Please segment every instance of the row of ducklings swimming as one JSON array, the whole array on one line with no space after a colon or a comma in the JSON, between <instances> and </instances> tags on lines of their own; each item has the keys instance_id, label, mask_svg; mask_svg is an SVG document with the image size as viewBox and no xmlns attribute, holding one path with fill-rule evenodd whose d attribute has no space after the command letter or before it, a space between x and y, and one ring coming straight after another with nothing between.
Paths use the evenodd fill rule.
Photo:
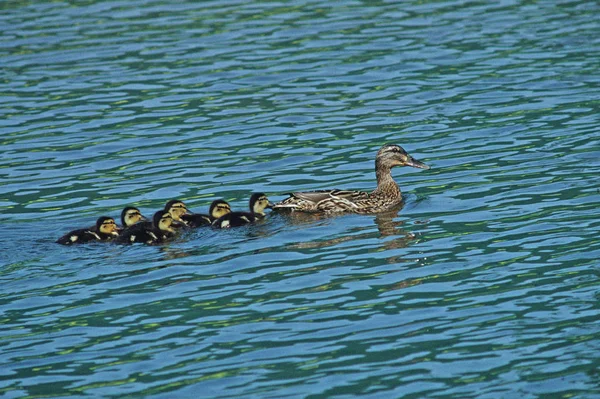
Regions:
<instances>
[{"instance_id":1,"label":"row of ducklings swimming","mask_svg":"<svg viewBox=\"0 0 600 399\"><path fill-rule=\"evenodd\" d=\"M236 227L255 222L265 217L265 210L273 205L263 193L256 193L251 196L249 203L250 212L232 212L229 204L223 200L216 200L211 203L208 214L197 214L189 212L184 202L179 200L172 200L166 203L165 208L153 214L152 221L148 221L136 207L125 207L121 214L122 228L118 227L113 218L105 216L100 217L93 227L74 230L66 234L56 241L60 244L67 245L97 241L111 241L122 244L131 244L136 243L155 244L163 242L175 236L178 228L194 228L204 226L211 226L215 228L223 228Z\"/></svg>"},{"instance_id":2,"label":"row of ducklings swimming","mask_svg":"<svg viewBox=\"0 0 600 399\"><path fill-rule=\"evenodd\" d=\"M377 187L371 192L332 189L291 193L289 197L273 206L263 193L253 194L250 200L250 212L232 212L226 201L218 200L213 202L207 215L189 214L183 201L175 200L169 201L164 209L154 214L152 222L141 220L141 215L136 208L124 208L122 216L123 228L121 232L111 217L100 217L93 228L72 231L57 241L62 244L70 244L83 242L112 240L125 244L140 242L152 244L161 242L173 236L176 228L184 226L194 227L209 225L219 228L232 227L254 222L265 216L264 209L271 207L275 210L295 212L316 212L331 213L348 212L362 214L373 214L393 209L402 203L402 193L391 174L391 169L398 166L407 166L429 170L429 166L413 158L401 146L394 144L384 144L377 153L375 160Z\"/></svg>"}]
</instances>

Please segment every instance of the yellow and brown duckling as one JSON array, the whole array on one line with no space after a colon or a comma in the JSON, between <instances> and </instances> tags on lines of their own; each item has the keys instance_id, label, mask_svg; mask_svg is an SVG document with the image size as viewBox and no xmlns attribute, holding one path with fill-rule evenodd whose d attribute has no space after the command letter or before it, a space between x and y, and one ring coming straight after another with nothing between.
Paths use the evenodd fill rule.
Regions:
<instances>
[{"instance_id":1,"label":"yellow and brown duckling","mask_svg":"<svg viewBox=\"0 0 600 399\"><path fill-rule=\"evenodd\" d=\"M213 226L217 228L226 228L242 226L256 221L265 217L265 209L273 207L273 205L264 193L255 193L250 197L249 204L250 212L231 212L224 215L214 221Z\"/></svg>"},{"instance_id":2,"label":"yellow and brown duckling","mask_svg":"<svg viewBox=\"0 0 600 399\"><path fill-rule=\"evenodd\" d=\"M178 228L187 226L187 223L181 218L185 215L189 214L187 207L183 201L175 199L168 201L163 210L170 213L173 219L173 227Z\"/></svg>"},{"instance_id":3,"label":"yellow and brown duckling","mask_svg":"<svg viewBox=\"0 0 600 399\"><path fill-rule=\"evenodd\" d=\"M134 225L141 221L147 220L141 213L139 209L135 207L128 206L123 209L121 213L121 217L122 229L125 229Z\"/></svg>"},{"instance_id":4,"label":"yellow and brown duckling","mask_svg":"<svg viewBox=\"0 0 600 399\"><path fill-rule=\"evenodd\" d=\"M117 226L113 218L105 216L103 216L97 219L96 225L92 228L74 230L66 234L57 240L56 242L63 245L68 245L93 242L96 241L108 241L118 236Z\"/></svg>"},{"instance_id":5,"label":"yellow and brown duckling","mask_svg":"<svg viewBox=\"0 0 600 399\"><path fill-rule=\"evenodd\" d=\"M375 167L377 182L377 188L370 193L358 191L335 190L324 190L309 192L294 192L286 199L274 206L273 210L287 210L305 212L323 212L327 213L344 212L367 214L383 212L399 205L402 201L401 190L392 177L391 168L398 166L409 166L424 169L431 169L427 165L413 158L400 145L386 144L381 147L376 156Z\"/></svg>"},{"instance_id":6,"label":"yellow and brown duckling","mask_svg":"<svg viewBox=\"0 0 600 399\"><path fill-rule=\"evenodd\" d=\"M163 242L167 240L175 235L175 231L172 226L173 218L169 212L162 210L154 214L152 222L146 221L135 224L127 228L121 232L115 242L121 244L131 244L136 243L155 244Z\"/></svg>"},{"instance_id":7,"label":"yellow and brown duckling","mask_svg":"<svg viewBox=\"0 0 600 399\"><path fill-rule=\"evenodd\" d=\"M182 215L181 217L188 227L193 227L210 226L214 221L223 216L231 212L231 207L225 200L220 199L212 202L210 206L208 214L190 214L190 213Z\"/></svg>"}]
</instances>

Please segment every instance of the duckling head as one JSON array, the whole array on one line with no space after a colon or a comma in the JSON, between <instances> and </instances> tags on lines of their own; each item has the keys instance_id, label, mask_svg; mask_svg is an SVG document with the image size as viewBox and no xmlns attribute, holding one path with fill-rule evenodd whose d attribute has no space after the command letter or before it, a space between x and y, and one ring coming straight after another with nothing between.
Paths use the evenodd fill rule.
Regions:
<instances>
[{"instance_id":1,"label":"duckling head","mask_svg":"<svg viewBox=\"0 0 600 399\"><path fill-rule=\"evenodd\" d=\"M174 221L183 222L181 216L188 213L187 207L182 201L178 200L170 200L165 206L164 211L170 213Z\"/></svg>"},{"instance_id":2,"label":"duckling head","mask_svg":"<svg viewBox=\"0 0 600 399\"><path fill-rule=\"evenodd\" d=\"M226 201L222 200L216 200L211 203L211 205L209 209L209 214L212 218L217 219L231 212L231 208L230 206Z\"/></svg>"},{"instance_id":3,"label":"duckling head","mask_svg":"<svg viewBox=\"0 0 600 399\"><path fill-rule=\"evenodd\" d=\"M170 213L164 210L156 212L153 216L153 225L157 228L162 231L167 231L173 233L176 231L171 227L173 222L173 218Z\"/></svg>"},{"instance_id":4,"label":"duckling head","mask_svg":"<svg viewBox=\"0 0 600 399\"><path fill-rule=\"evenodd\" d=\"M96 226L96 230L101 233L112 236L118 236L118 231L117 226L113 218L104 216L97 219Z\"/></svg>"},{"instance_id":5,"label":"duckling head","mask_svg":"<svg viewBox=\"0 0 600 399\"><path fill-rule=\"evenodd\" d=\"M430 169L430 167L422 162L415 159L406 152L401 146L393 144L385 144L379 150L376 157L376 171L385 168L390 169L396 166L409 166L424 169Z\"/></svg>"},{"instance_id":6,"label":"duckling head","mask_svg":"<svg viewBox=\"0 0 600 399\"><path fill-rule=\"evenodd\" d=\"M249 201L249 204L251 212L261 215L265 216L264 210L267 208L272 208L273 204L268 200L267 196L263 193L253 193Z\"/></svg>"},{"instance_id":7,"label":"duckling head","mask_svg":"<svg viewBox=\"0 0 600 399\"><path fill-rule=\"evenodd\" d=\"M121 223L124 228L131 226L141 221L146 219L137 208L133 207L125 207L121 214Z\"/></svg>"}]
</instances>

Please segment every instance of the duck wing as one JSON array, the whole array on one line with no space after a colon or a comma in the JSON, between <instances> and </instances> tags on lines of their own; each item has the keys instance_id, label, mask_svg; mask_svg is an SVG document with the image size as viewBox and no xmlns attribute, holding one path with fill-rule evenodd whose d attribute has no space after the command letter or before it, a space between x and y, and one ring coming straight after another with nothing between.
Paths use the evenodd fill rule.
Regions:
<instances>
[{"instance_id":1,"label":"duck wing","mask_svg":"<svg viewBox=\"0 0 600 399\"><path fill-rule=\"evenodd\" d=\"M333 189L335 190L325 190L306 192L293 192L290 197L275 205L273 209L286 209L304 211L324 211L328 212L343 211L353 211L358 207L356 202L368 199L369 193L360 191L356 191Z\"/></svg>"},{"instance_id":2,"label":"duck wing","mask_svg":"<svg viewBox=\"0 0 600 399\"><path fill-rule=\"evenodd\" d=\"M244 225L255 222L258 218L255 214L248 212L231 212L217 219L213 222L212 226L219 229L226 228L243 226Z\"/></svg>"},{"instance_id":3,"label":"duck wing","mask_svg":"<svg viewBox=\"0 0 600 399\"><path fill-rule=\"evenodd\" d=\"M154 240L158 237L154 234L154 230L152 222L147 221L142 221L124 229L115 240L115 243L122 244L130 244L140 242L144 243L150 240Z\"/></svg>"},{"instance_id":4,"label":"duck wing","mask_svg":"<svg viewBox=\"0 0 600 399\"><path fill-rule=\"evenodd\" d=\"M209 215L199 214L185 214L181 216L181 217L184 222L190 227L210 226L213 221Z\"/></svg>"},{"instance_id":5,"label":"duck wing","mask_svg":"<svg viewBox=\"0 0 600 399\"><path fill-rule=\"evenodd\" d=\"M349 201L354 202L354 201L367 199L370 195L366 192L334 189L335 190L325 190L309 192L296 192L292 194L292 196L306 201L310 201L316 203L329 200L335 199Z\"/></svg>"},{"instance_id":6,"label":"duck wing","mask_svg":"<svg viewBox=\"0 0 600 399\"><path fill-rule=\"evenodd\" d=\"M77 243L87 243L93 241L100 241L101 237L95 232L95 226L94 229L82 229L74 230L70 232L59 238L56 242L63 245L71 245Z\"/></svg>"}]
</instances>

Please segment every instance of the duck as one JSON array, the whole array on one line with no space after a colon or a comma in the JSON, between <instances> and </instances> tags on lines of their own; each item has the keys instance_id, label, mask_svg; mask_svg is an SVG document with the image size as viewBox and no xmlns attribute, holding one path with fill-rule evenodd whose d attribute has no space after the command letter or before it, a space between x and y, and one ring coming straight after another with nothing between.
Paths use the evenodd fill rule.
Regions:
<instances>
[{"instance_id":1,"label":"duck","mask_svg":"<svg viewBox=\"0 0 600 399\"><path fill-rule=\"evenodd\" d=\"M146 221L147 219L143 216L138 208L130 206L126 206L121 213L121 218L122 230L132 226L141 221Z\"/></svg>"},{"instance_id":2,"label":"duck","mask_svg":"<svg viewBox=\"0 0 600 399\"><path fill-rule=\"evenodd\" d=\"M181 216L181 217L184 222L189 227L193 227L210 226L217 219L231 212L231 208L229 204L225 201L221 199L213 201L210 206L208 214L200 214L188 213Z\"/></svg>"},{"instance_id":3,"label":"duck","mask_svg":"<svg viewBox=\"0 0 600 399\"><path fill-rule=\"evenodd\" d=\"M170 213L162 210L156 212L153 216L152 222L146 221L137 223L127 228L121 232L115 242L121 244L131 244L136 243L155 244L163 242L167 240L175 235L175 231L172 226L173 219Z\"/></svg>"},{"instance_id":4,"label":"duck","mask_svg":"<svg viewBox=\"0 0 600 399\"><path fill-rule=\"evenodd\" d=\"M296 192L289 194L289 197L273 206L273 210L333 213L348 212L362 214L371 214L383 212L394 208L402 203L402 195L399 187L392 177L391 168L398 166L408 166L423 169L431 169L428 165L412 157L400 146L396 144L385 144L378 151L375 160L375 167L377 186L372 192L341 190L337 189L306 192Z\"/></svg>"},{"instance_id":5,"label":"duck","mask_svg":"<svg viewBox=\"0 0 600 399\"><path fill-rule=\"evenodd\" d=\"M68 245L86 243L97 241L108 241L113 239L118 236L117 226L113 218L107 216L103 216L98 218L95 225L91 228L86 228L74 230L60 237L56 242L63 245Z\"/></svg>"},{"instance_id":6,"label":"duck","mask_svg":"<svg viewBox=\"0 0 600 399\"><path fill-rule=\"evenodd\" d=\"M171 216L174 222L174 227L178 227L187 226L186 222L182 218L182 216L188 214L188 210L187 207L183 201L176 199L174 199L167 202L164 208L164 211L170 213Z\"/></svg>"},{"instance_id":7,"label":"duck","mask_svg":"<svg viewBox=\"0 0 600 399\"><path fill-rule=\"evenodd\" d=\"M224 215L214 221L212 225L216 228L226 228L242 226L256 221L262 219L266 216L264 210L268 208L272 208L273 205L264 193L253 193L249 201L250 212L231 212Z\"/></svg>"}]
</instances>

